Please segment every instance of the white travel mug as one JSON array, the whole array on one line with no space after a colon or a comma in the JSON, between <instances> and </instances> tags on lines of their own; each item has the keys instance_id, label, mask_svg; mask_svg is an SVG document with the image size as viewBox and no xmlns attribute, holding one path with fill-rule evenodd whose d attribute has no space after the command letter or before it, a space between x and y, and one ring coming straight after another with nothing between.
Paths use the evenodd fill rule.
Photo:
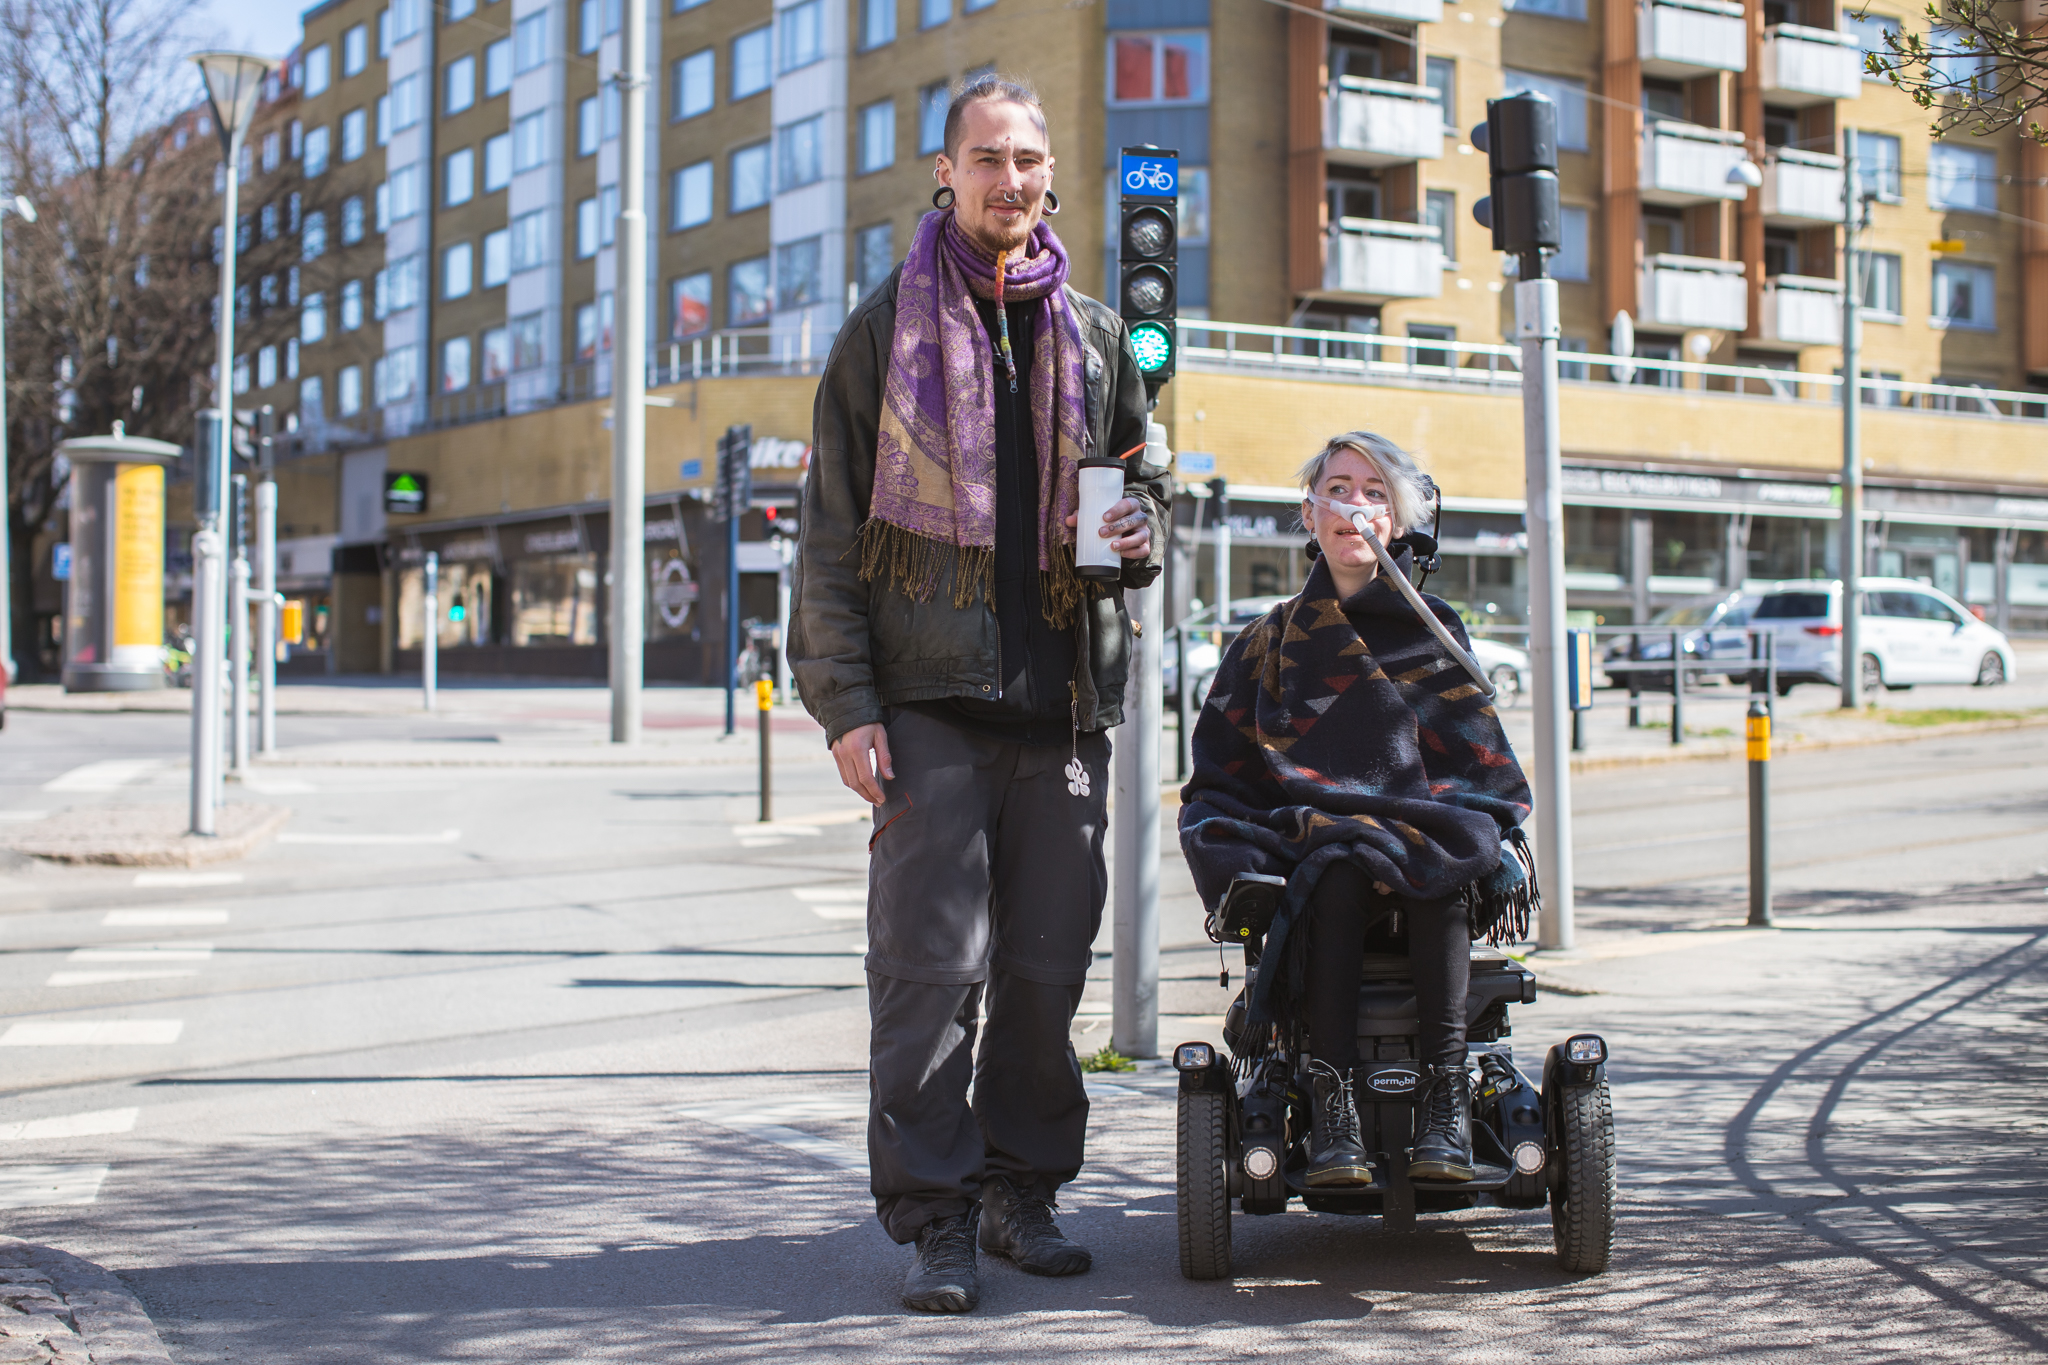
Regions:
<instances>
[{"instance_id":1,"label":"white travel mug","mask_svg":"<svg viewBox=\"0 0 2048 1365\"><path fill-rule=\"evenodd\" d=\"M1122 560L1112 547L1113 539L1102 536L1103 518L1110 507L1125 497L1124 480L1125 467L1121 460L1104 456L1094 456L1078 461L1078 504L1075 547L1077 574L1084 579L1116 579L1122 574Z\"/></svg>"}]
</instances>

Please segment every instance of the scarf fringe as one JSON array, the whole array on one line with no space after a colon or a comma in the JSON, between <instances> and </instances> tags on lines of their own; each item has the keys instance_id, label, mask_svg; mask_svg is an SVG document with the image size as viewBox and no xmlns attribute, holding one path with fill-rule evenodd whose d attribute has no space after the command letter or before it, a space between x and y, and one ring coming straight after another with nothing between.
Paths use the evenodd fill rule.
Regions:
<instances>
[{"instance_id":1,"label":"scarf fringe","mask_svg":"<svg viewBox=\"0 0 2048 1365\"><path fill-rule=\"evenodd\" d=\"M923 536L875 517L863 523L854 541L860 557L859 577L864 581L880 582L921 604L930 602L949 575L953 581L952 606L963 610L978 601L992 601L993 549L978 547L962 547ZM1055 546L1052 569L1039 571L1040 605L1050 625L1063 630L1072 627L1084 597L1084 586L1065 546Z\"/></svg>"},{"instance_id":2,"label":"scarf fringe","mask_svg":"<svg viewBox=\"0 0 2048 1365\"><path fill-rule=\"evenodd\" d=\"M1491 946L1502 947L1527 940L1531 926L1541 914L1541 896L1533 853L1522 830L1516 827L1503 843L1503 856L1511 854L1520 865L1523 876L1514 886L1493 893L1483 892L1481 883L1473 883L1466 892L1471 937L1475 942L1483 938Z\"/></svg>"}]
</instances>

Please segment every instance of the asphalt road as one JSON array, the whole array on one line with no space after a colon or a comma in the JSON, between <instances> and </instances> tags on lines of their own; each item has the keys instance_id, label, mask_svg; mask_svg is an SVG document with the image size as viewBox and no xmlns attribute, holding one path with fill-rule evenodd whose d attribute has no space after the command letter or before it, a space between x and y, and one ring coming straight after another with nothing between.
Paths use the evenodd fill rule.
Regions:
<instances>
[{"instance_id":1,"label":"asphalt road","mask_svg":"<svg viewBox=\"0 0 2048 1365\"><path fill-rule=\"evenodd\" d=\"M1515 1013L1524 1054L1586 1027L1612 1041L1624 1198L1615 1268L1590 1280L1557 1269L1545 1215L1474 1210L1390 1236L1374 1221L1302 1214L1238 1221L1234 1283L1188 1284L1174 1264L1171 1076L1143 1072L1095 1086L1091 1166L1069 1192L1064 1225L1098 1252L1090 1276L1049 1282L990 1266L984 1308L968 1320L908 1318L893 1297L907 1257L874 1226L864 1191L863 812L806 751L778 770L780 826L759 830L746 765L630 770L387 766L278 769L246 795L295 808L284 839L224 874L16 866L0 874L0 1195L6 1231L107 1264L135 1288L179 1361L536 1361L1096 1359L1138 1351L1205 1360L2033 1359L2048 1349L2038 1027L2048 1015L2048 731L2028 730L1803 755L1777 763L1781 931L1742 930L1742 764L1700 761L1584 775L1577 784L1580 948L1540 967L1567 988ZM0 817L92 802L180 799L182 717L14 715L0 750ZM1225 997L1178 857L1166 859L1162 1042L1210 1034ZM448 737L424 720L294 721L294 743ZM1107 959L1075 1029L1084 1050L1107 1040Z\"/></svg>"}]
</instances>

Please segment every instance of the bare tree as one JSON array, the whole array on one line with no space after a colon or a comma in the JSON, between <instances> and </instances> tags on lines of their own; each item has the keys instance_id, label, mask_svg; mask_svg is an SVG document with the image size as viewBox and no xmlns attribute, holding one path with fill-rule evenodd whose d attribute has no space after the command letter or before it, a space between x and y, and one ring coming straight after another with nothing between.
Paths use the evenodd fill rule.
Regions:
<instances>
[{"instance_id":1,"label":"bare tree","mask_svg":"<svg viewBox=\"0 0 2048 1365\"><path fill-rule=\"evenodd\" d=\"M119 419L131 433L188 443L195 406L208 401L215 292L212 173L219 147L193 111L200 88L186 55L196 0L0 0L0 164L11 192L27 196L39 212L35 224L9 223L6 238L6 367L9 468L8 504L15 620L25 625L31 618L34 535L48 524L64 488L54 446L71 435L106 432ZM36 666L32 649L17 650L25 667Z\"/></svg>"},{"instance_id":2,"label":"bare tree","mask_svg":"<svg viewBox=\"0 0 2048 1365\"><path fill-rule=\"evenodd\" d=\"M1940 136L1961 127L1979 136L2017 125L2034 139L2048 145L2048 130L2036 115L2048 102L2048 9L2038 0L1934 0L1926 6L1929 34L1884 30L1886 51L1866 54L1866 68L1908 93L1921 108L1933 111L1933 131Z\"/></svg>"}]
</instances>

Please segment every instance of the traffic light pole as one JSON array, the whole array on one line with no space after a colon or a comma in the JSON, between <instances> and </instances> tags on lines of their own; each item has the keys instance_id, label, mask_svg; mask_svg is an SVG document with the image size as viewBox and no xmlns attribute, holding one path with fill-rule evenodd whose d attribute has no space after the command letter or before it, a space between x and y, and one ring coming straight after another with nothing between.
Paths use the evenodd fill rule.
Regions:
<instances>
[{"instance_id":1,"label":"traffic light pole","mask_svg":"<svg viewBox=\"0 0 2048 1365\"><path fill-rule=\"evenodd\" d=\"M1535 734L1533 784L1537 823L1537 857L1543 888L1538 947L1568 951L1574 944L1568 705L1561 477L1561 440L1558 394L1559 307L1557 281L1542 277L1542 254L1529 250L1522 255L1522 278L1515 288L1516 334L1521 349L1528 541L1530 643Z\"/></svg>"}]
</instances>

